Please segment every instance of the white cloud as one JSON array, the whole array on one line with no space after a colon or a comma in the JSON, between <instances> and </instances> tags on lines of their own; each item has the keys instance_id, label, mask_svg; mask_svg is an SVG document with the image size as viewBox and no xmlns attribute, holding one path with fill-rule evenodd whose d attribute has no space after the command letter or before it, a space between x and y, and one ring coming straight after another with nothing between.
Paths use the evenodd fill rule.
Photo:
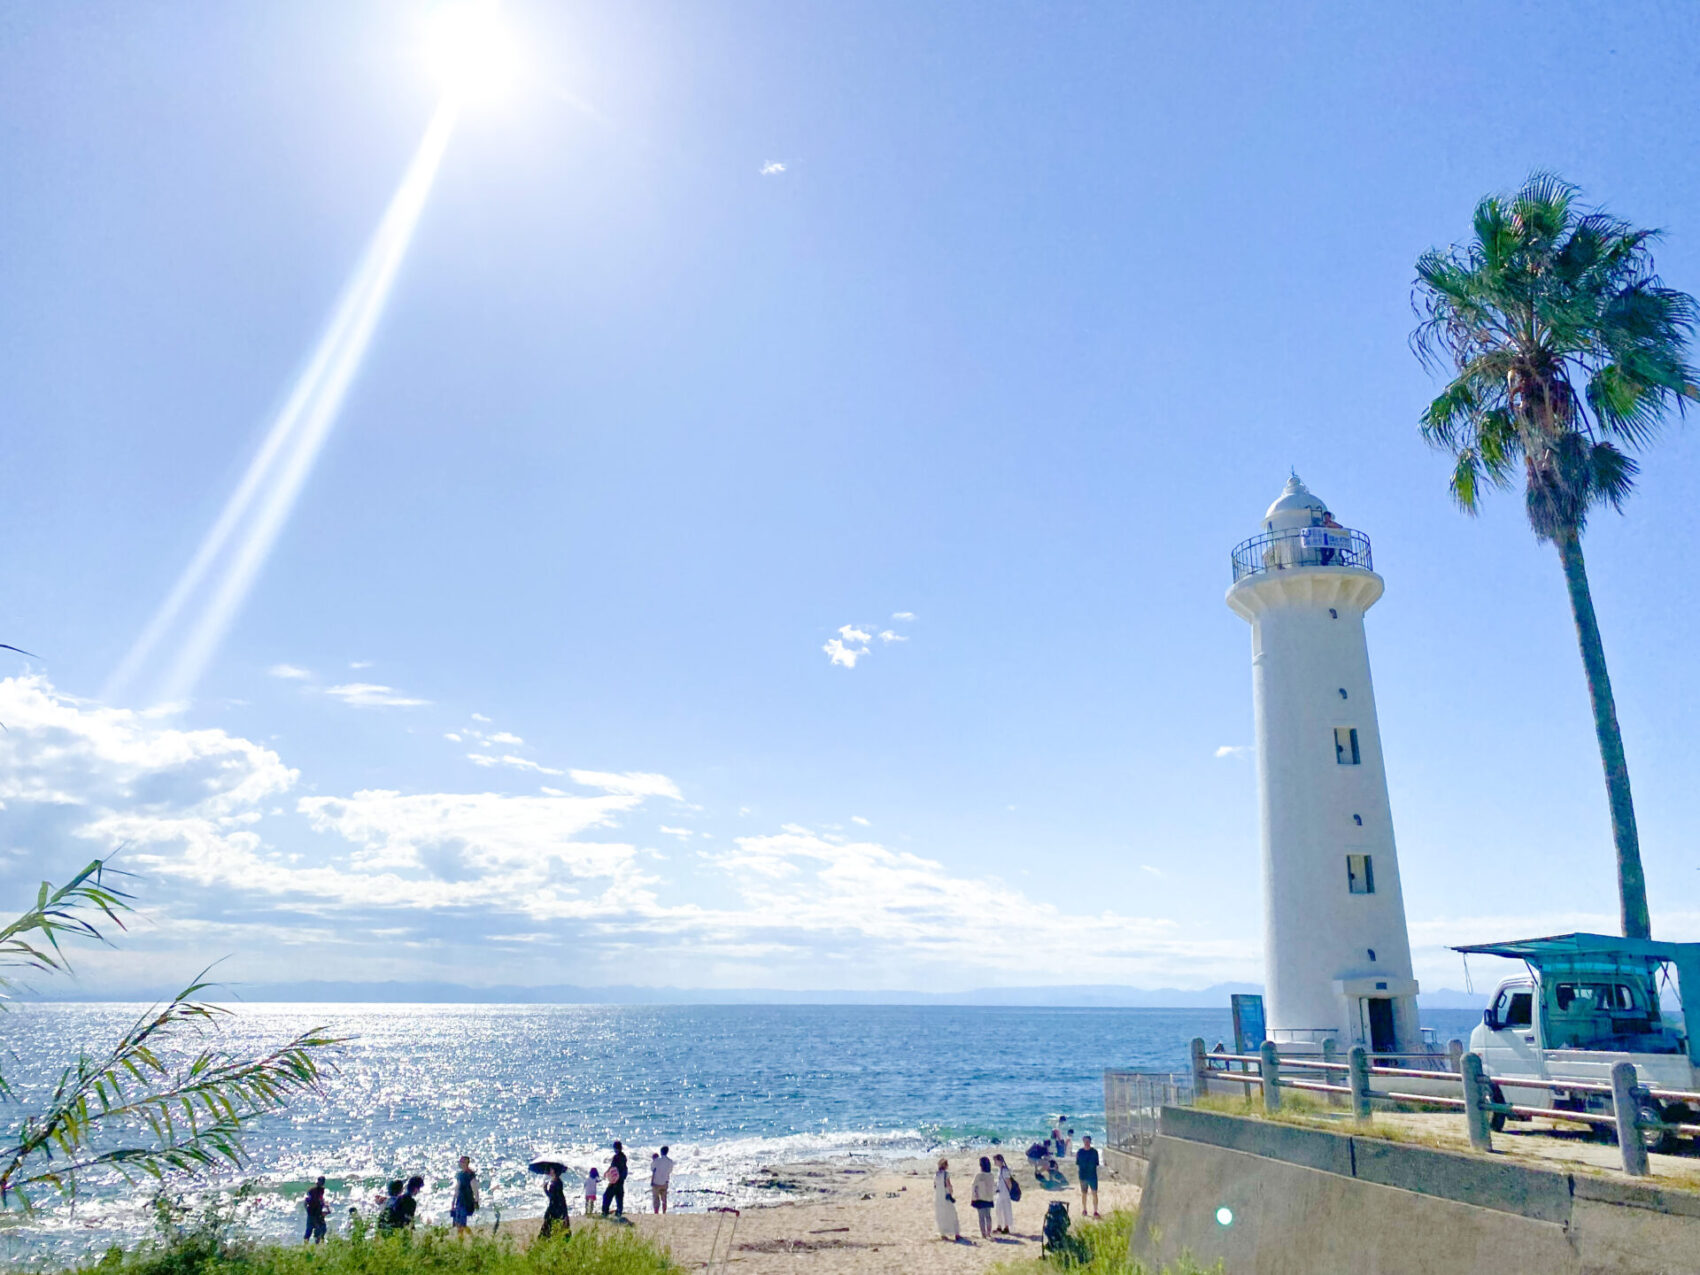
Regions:
<instances>
[{"instance_id":1,"label":"white cloud","mask_svg":"<svg viewBox=\"0 0 1700 1275\"><path fill-rule=\"evenodd\" d=\"M769 161L764 164L760 170L760 174L764 176L770 176L782 174L787 171L787 167L785 163L777 161Z\"/></svg>"},{"instance_id":2,"label":"white cloud","mask_svg":"<svg viewBox=\"0 0 1700 1275\"><path fill-rule=\"evenodd\" d=\"M290 680L309 680L313 675L308 669L286 663L278 663L267 669L268 675L275 678Z\"/></svg>"},{"instance_id":3,"label":"white cloud","mask_svg":"<svg viewBox=\"0 0 1700 1275\"><path fill-rule=\"evenodd\" d=\"M367 660L357 660L355 661L350 661L348 667L352 670L358 671L368 668L373 667L375 661Z\"/></svg>"},{"instance_id":4,"label":"white cloud","mask_svg":"<svg viewBox=\"0 0 1700 1275\"><path fill-rule=\"evenodd\" d=\"M558 776L564 774L562 770L545 766L531 760L509 754L497 756L469 752L466 757L476 765L486 768L500 766L547 775Z\"/></svg>"},{"instance_id":5,"label":"white cloud","mask_svg":"<svg viewBox=\"0 0 1700 1275\"><path fill-rule=\"evenodd\" d=\"M1216 748L1214 755L1217 759L1246 756L1253 752L1252 746L1242 746L1224 745Z\"/></svg>"},{"instance_id":6,"label":"white cloud","mask_svg":"<svg viewBox=\"0 0 1700 1275\"><path fill-rule=\"evenodd\" d=\"M601 789L610 793L639 797L666 797L682 802L682 795L672 780L663 775L637 772L613 773L574 769L569 772L573 782L588 787Z\"/></svg>"},{"instance_id":7,"label":"white cloud","mask_svg":"<svg viewBox=\"0 0 1700 1275\"><path fill-rule=\"evenodd\" d=\"M341 700L346 704L356 707L414 707L427 705L430 701L405 695L387 686L368 683L350 683L323 688L323 693Z\"/></svg>"},{"instance_id":8,"label":"white cloud","mask_svg":"<svg viewBox=\"0 0 1700 1275\"><path fill-rule=\"evenodd\" d=\"M908 636L904 635L900 635L888 629L880 631L879 636L881 640L887 643L898 642L905 642L909 640Z\"/></svg>"},{"instance_id":9,"label":"white cloud","mask_svg":"<svg viewBox=\"0 0 1700 1275\"><path fill-rule=\"evenodd\" d=\"M1147 873L1160 878L1165 877L1166 874L1159 869L1152 865L1142 864L1140 866L1141 870Z\"/></svg>"},{"instance_id":10,"label":"white cloud","mask_svg":"<svg viewBox=\"0 0 1700 1275\"><path fill-rule=\"evenodd\" d=\"M828 655L830 664L854 669L858 660L868 653L872 637L870 633L851 624L844 624L838 630L839 636L829 639L822 648Z\"/></svg>"},{"instance_id":11,"label":"white cloud","mask_svg":"<svg viewBox=\"0 0 1700 1275\"><path fill-rule=\"evenodd\" d=\"M545 934L582 955L602 980L618 983L625 958L640 947L653 968L700 985L916 986L935 976L1146 983L1202 982L1256 974L1258 943L1241 935L1201 935L1171 922L1112 912L1065 911L979 872L956 873L938 861L794 824L667 861L614 831L653 799L681 800L677 783L655 773L569 772L588 793L403 792L388 787L284 799L300 780L273 749L217 730L197 730L71 699L39 677L0 680L0 844L0 886L16 893L25 877L61 876L90 852L65 852L81 843L99 853L127 841L126 864L144 875L149 909L183 923L188 939L162 940L165 923L127 942L122 962L92 961L84 968L135 981L144 951L184 963L215 940L241 950L249 978L330 976L353 967L368 977L457 977L467 954L488 951L492 935ZM1010 919L1071 939L1057 954L1007 942ZM691 829L661 824L661 834L689 840ZM531 978L530 967L502 967L504 977ZM525 761L490 752L493 767Z\"/></svg>"},{"instance_id":12,"label":"white cloud","mask_svg":"<svg viewBox=\"0 0 1700 1275\"><path fill-rule=\"evenodd\" d=\"M906 611L901 611L892 614L891 619L895 621L904 622L912 621L916 618L915 613Z\"/></svg>"},{"instance_id":13,"label":"white cloud","mask_svg":"<svg viewBox=\"0 0 1700 1275\"><path fill-rule=\"evenodd\" d=\"M463 737L460 733L454 732L445 732L442 737L449 741L458 743L463 742Z\"/></svg>"},{"instance_id":14,"label":"white cloud","mask_svg":"<svg viewBox=\"0 0 1700 1275\"><path fill-rule=\"evenodd\" d=\"M850 817L852 823L865 827L870 826L870 820L858 815L854 815Z\"/></svg>"},{"instance_id":15,"label":"white cloud","mask_svg":"<svg viewBox=\"0 0 1700 1275\"><path fill-rule=\"evenodd\" d=\"M490 743L514 746L524 746L524 740L516 735L505 731L492 734L487 737Z\"/></svg>"},{"instance_id":16,"label":"white cloud","mask_svg":"<svg viewBox=\"0 0 1700 1275\"><path fill-rule=\"evenodd\" d=\"M485 724L491 723L492 719L481 713L475 712L470 715L472 720Z\"/></svg>"}]
</instances>

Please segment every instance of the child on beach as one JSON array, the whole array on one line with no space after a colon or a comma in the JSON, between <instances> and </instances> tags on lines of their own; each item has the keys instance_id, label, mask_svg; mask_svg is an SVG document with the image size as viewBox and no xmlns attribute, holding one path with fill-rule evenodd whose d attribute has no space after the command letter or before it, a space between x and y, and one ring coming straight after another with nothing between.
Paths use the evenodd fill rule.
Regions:
<instances>
[{"instance_id":1,"label":"child on beach","mask_svg":"<svg viewBox=\"0 0 1700 1275\"><path fill-rule=\"evenodd\" d=\"M597 1199L600 1192L600 1177L598 1169L593 1166L589 1170L583 1187L585 1216L589 1217L595 1210Z\"/></svg>"}]
</instances>

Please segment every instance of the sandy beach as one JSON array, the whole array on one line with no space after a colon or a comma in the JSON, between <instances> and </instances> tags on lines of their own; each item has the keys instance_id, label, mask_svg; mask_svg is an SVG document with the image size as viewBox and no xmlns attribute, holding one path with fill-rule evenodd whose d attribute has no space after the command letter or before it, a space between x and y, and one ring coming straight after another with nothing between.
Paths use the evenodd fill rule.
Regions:
<instances>
[{"instance_id":1,"label":"sandy beach","mask_svg":"<svg viewBox=\"0 0 1700 1275\"><path fill-rule=\"evenodd\" d=\"M628 1201L628 1218L638 1232L667 1250L687 1270L703 1270L719 1229L713 1267L718 1270L729 1240L732 1248L731 1269L750 1275L798 1275L804 1271L867 1275L896 1271L932 1273L984 1271L999 1262L1039 1256L1041 1222L1050 1201L1063 1200L1078 1223L1080 1197L1070 1170L1068 1190L1037 1188L1023 1157L1013 1166L1024 1195L1014 1206L1014 1234L983 1240L966 1198L979 1155L1010 1150L1000 1147L949 1154L963 1237L957 1244L939 1239L934 1225L932 1181L936 1157L876 1166L861 1162L821 1162L774 1166L750 1181L769 1183L774 1202L742 1208L733 1237L731 1216L709 1212L705 1203L659 1217L649 1213L648 1190L641 1191L641 1211ZM1136 1206L1139 1190L1106 1171L1101 1173L1100 1211ZM502 1230L527 1243L537 1234L538 1219L503 1221ZM587 1225L574 1205L573 1227Z\"/></svg>"}]
</instances>

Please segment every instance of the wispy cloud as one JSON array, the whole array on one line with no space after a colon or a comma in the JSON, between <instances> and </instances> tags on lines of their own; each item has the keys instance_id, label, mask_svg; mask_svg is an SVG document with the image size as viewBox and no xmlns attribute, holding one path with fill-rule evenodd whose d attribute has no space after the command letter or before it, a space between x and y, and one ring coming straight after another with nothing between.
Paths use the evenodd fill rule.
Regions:
<instances>
[{"instance_id":1,"label":"wispy cloud","mask_svg":"<svg viewBox=\"0 0 1700 1275\"><path fill-rule=\"evenodd\" d=\"M850 816L851 822L864 827L871 826L869 820L864 817L857 815Z\"/></svg>"},{"instance_id":2,"label":"wispy cloud","mask_svg":"<svg viewBox=\"0 0 1700 1275\"><path fill-rule=\"evenodd\" d=\"M764 176L773 176L785 173L787 171L787 167L785 163L777 161L769 161L764 164L760 170L760 174Z\"/></svg>"},{"instance_id":3,"label":"wispy cloud","mask_svg":"<svg viewBox=\"0 0 1700 1275\"><path fill-rule=\"evenodd\" d=\"M290 680L309 680L313 676L310 670L287 663L278 663L267 669L268 675L275 678Z\"/></svg>"},{"instance_id":4,"label":"wispy cloud","mask_svg":"<svg viewBox=\"0 0 1700 1275\"><path fill-rule=\"evenodd\" d=\"M682 795L673 781L665 775L635 772L615 773L574 769L569 772L572 781L586 787L597 788L609 793L638 797L665 797L682 801Z\"/></svg>"},{"instance_id":5,"label":"wispy cloud","mask_svg":"<svg viewBox=\"0 0 1700 1275\"><path fill-rule=\"evenodd\" d=\"M358 660L354 661L350 661L348 667L352 670L357 671L373 667L375 661L367 660Z\"/></svg>"},{"instance_id":6,"label":"wispy cloud","mask_svg":"<svg viewBox=\"0 0 1700 1275\"><path fill-rule=\"evenodd\" d=\"M693 836L693 830L684 828L662 825L657 828L660 833L676 837L681 840L687 840Z\"/></svg>"},{"instance_id":7,"label":"wispy cloud","mask_svg":"<svg viewBox=\"0 0 1700 1275\"><path fill-rule=\"evenodd\" d=\"M1217 759L1242 757L1254 752L1252 746L1244 745L1223 745L1216 748L1214 755Z\"/></svg>"},{"instance_id":8,"label":"wispy cloud","mask_svg":"<svg viewBox=\"0 0 1700 1275\"><path fill-rule=\"evenodd\" d=\"M470 715L472 720L476 721L483 724L490 724L493 719L481 713L475 712Z\"/></svg>"},{"instance_id":9,"label":"wispy cloud","mask_svg":"<svg viewBox=\"0 0 1700 1275\"><path fill-rule=\"evenodd\" d=\"M905 642L909 640L908 636L898 634L890 629L880 631L879 637L882 641L887 643L900 642Z\"/></svg>"},{"instance_id":10,"label":"wispy cloud","mask_svg":"<svg viewBox=\"0 0 1700 1275\"><path fill-rule=\"evenodd\" d=\"M906 611L899 611L891 615L891 620L902 622L909 622L915 620L915 613Z\"/></svg>"},{"instance_id":11,"label":"wispy cloud","mask_svg":"<svg viewBox=\"0 0 1700 1275\"><path fill-rule=\"evenodd\" d=\"M1140 865L1141 870L1147 873L1160 878L1165 877L1165 873L1154 866L1146 864Z\"/></svg>"},{"instance_id":12,"label":"wispy cloud","mask_svg":"<svg viewBox=\"0 0 1700 1275\"><path fill-rule=\"evenodd\" d=\"M323 693L336 698L353 707L415 707L428 705L430 701L404 694L388 686L369 683L351 683L324 687Z\"/></svg>"},{"instance_id":13,"label":"wispy cloud","mask_svg":"<svg viewBox=\"0 0 1700 1275\"><path fill-rule=\"evenodd\" d=\"M513 746L524 746L524 740L516 735L504 731L491 734L486 738L492 743Z\"/></svg>"},{"instance_id":14,"label":"wispy cloud","mask_svg":"<svg viewBox=\"0 0 1700 1275\"><path fill-rule=\"evenodd\" d=\"M487 768L501 766L534 773L556 776L564 774L563 770L545 766L532 760L509 754L498 756L476 753L468 753L466 758L476 765Z\"/></svg>"}]
</instances>

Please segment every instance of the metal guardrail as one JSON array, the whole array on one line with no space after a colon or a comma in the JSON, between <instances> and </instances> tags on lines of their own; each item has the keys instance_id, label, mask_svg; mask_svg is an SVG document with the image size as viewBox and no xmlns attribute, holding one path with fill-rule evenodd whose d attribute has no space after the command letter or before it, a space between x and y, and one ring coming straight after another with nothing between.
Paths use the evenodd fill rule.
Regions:
<instances>
[{"instance_id":1,"label":"metal guardrail","mask_svg":"<svg viewBox=\"0 0 1700 1275\"><path fill-rule=\"evenodd\" d=\"M1351 568L1367 571L1373 570L1370 539L1359 531L1336 527L1306 527L1258 534L1235 547L1231 555L1234 583L1247 576L1291 569L1319 567Z\"/></svg>"},{"instance_id":2,"label":"metal guardrail","mask_svg":"<svg viewBox=\"0 0 1700 1275\"><path fill-rule=\"evenodd\" d=\"M1463 1112L1473 1148L1491 1151L1494 1115L1547 1119L1615 1129L1626 1173L1638 1176L1648 1173L1646 1134L1700 1137L1700 1124L1672 1122L1649 1116L1645 1109L1650 1099L1700 1110L1700 1093L1639 1085L1634 1065L1625 1060L1613 1065L1611 1084L1485 1073L1479 1054L1459 1052L1457 1070L1375 1065L1363 1046L1353 1046L1344 1062L1308 1054L1282 1056L1273 1044L1266 1043L1256 1056L1206 1051L1202 1038L1192 1041L1193 1091L1207 1094L1212 1082L1260 1087L1266 1111L1279 1110L1283 1088L1348 1098L1356 1120L1368 1121L1375 1101L1431 1106ZM1503 1101L1503 1089L1541 1089L1558 1094L1587 1094L1610 1099L1612 1114L1557 1107L1535 1107ZM1459 1083L1460 1097L1370 1087L1373 1077ZM1293 1073L1332 1076L1345 1072L1348 1084L1288 1078ZM1437 1060L1435 1054L1413 1056Z\"/></svg>"}]
</instances>

